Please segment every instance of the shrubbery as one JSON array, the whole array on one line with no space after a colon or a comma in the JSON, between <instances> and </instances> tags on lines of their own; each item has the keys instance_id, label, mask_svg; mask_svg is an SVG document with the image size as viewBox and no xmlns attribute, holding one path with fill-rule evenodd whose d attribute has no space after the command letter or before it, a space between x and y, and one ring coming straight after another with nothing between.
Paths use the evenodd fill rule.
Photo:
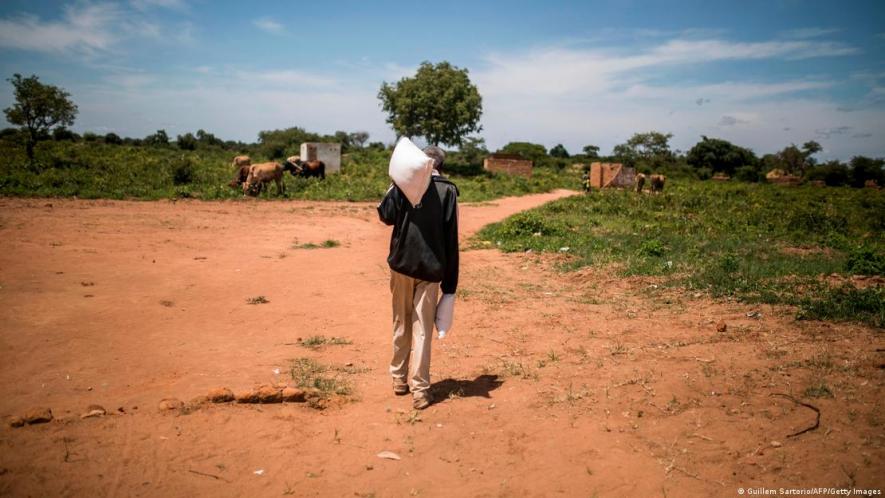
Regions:
<instances>
[{"instance_id":1,"label":"shrubbery","mask_svg":"<svg viewBox=\"0 0 885 498\"><path fill-rule=\"evenodd\" d=\"M859 321L885 327L883 288L853 289L832 287L824 277L833 274L882 275L885 265L884 192L870 189L823 189L807 186L784 188L774 185L682 180L671 183L661 195L639 195L626 191L608 190L562 199L484 228L475 238L509 251L558 251L563 247L569 247L562 269L569 270L587 266L611 265L624 275L656 275L665 279L663 283L703 290L714 296L728 296L750 302L785 303L801 307L801 317Z\"/></svg>"}]
</instances>

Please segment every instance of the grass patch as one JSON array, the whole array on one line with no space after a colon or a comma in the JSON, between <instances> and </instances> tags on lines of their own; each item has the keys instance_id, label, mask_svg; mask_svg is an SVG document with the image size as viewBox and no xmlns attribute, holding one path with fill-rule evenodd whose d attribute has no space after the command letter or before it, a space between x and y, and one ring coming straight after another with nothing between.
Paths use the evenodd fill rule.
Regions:
<instances>
[{"instance_id":1,"label":"grass patch","mask_svg":"<svg viewBox=\"0 0 885 498\"><path fill-rule=\"evenodd\" d=\"M833 394L830 388L822 381L814 383L810 386L805 389L804 393L803 393L805 397L818 398L834 398Z\"/></svg>"},{"instance_id":2,"label":"grass patch","mask_svg":"<svg viewBox=\"0 0 885 498\"><path fill-rule=\"evenodd\" d=\"M333 337L328 338L321 335L315 335L299 341L299 345L308 348L317 349L325 345L348 345L353 342L345 338Z\"/></svg>"},{"instance_id":3,"label":"grass patch","mask_svg":"<svg viewBox=\"0 0 885 498\"><path fill-rule=\"evenodd\" d=\"M864 289L827 284L824 275L881 275L885 264L885 196L885 192L869 189L799 187L785 188L773 185L679 180L658 195L641 195L625 190L594 191L591 195L567 197L487 226L474 237L471 247L497 247L507 252L526 251L556 253L563 247L571 248L558 267L565 272L589 266L615 267L622 275L662 276L664 285L704 291L714 297L732 297L748 303L790 304L799 307L799 318L861 322L885 328L885 301L882 287L873 285ZM814 247L816 251L784 251L783 247Z\"/></svg>"},{"instance_id":4,"label":"grass patch","mask_svg":"<svg viewBox=\"0 0 885 498\"><path fill-rule=\"evenodd\" d=\"M510 376L525 379L538 379L538 374L532 371L531 368L520 362L501 358L497 366L491 367L486 367L484 370L484 374L495 373L504 377Z\"/></svg>"},{"instance_id":5,"label":"grass patch","mask_svg":"<svg viewBox=\"0 0 885 498\"><path fill-rule=\"evenodd\" d=\"M338 241L333 239L328 239L319 244L312 243L298 244L293 244L292 249L308 249L331 248L338 247L342 244Z\"/></svg>"},{"instance_id":6,"label":"grass patch","mask_svg":"<svg viewBox=\"0 0 885 498\"><path fill-rule=\"evenodd\" d=\"M321 397L326 398L333 396L347 396L352 394L352 386L347 380L339 377L337 371L329 366L323 365L310 358L298 358L293 360L290 368L291 376L297 387L304 389L317 389Z\"/></svg>"},{"instance_id":7,"label":"grass patch","mask_svg":"<svg viewBox=\"0 0 885 498\"><path fill-rule=\"evenodd\" d=\"M251 305L266 304L270 302L265 296L261 295L262 296L253 297L246 299L246 303Z\"/></svg>"}]
</instances>

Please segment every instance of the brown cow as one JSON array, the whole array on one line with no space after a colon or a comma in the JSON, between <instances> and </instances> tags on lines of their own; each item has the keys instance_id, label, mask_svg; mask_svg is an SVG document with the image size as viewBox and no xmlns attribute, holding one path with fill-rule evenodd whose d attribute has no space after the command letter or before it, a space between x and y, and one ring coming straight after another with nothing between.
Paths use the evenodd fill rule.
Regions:
<instances>
[{"instance_id":1,"label":"brown cow","mask_svg":"<svg viewBox=\"0 0 885 498\"><path fill-rule=\"evenodd\" d=\"M638 173L640 174L637 174L635 179L636 183L636 192L637 192L641 193L643 189L644 184L646 180L646 176L642 173Z\"/></svg>"},{"instance_id":2,"label":"brown cow","mask_svg":"<svg viewBox=\"0 0 885 498\"><path fill-rule=\"evenodd\" d=\"M240 188L244 184L248 177L251 165L244 165L239 167L237 173L231 182L229 182L229 186L233 188Z\"/></svg>"},{"instance_id":3,"label":"brown cow","mask_svg":"<svg viewBox=\"0 0 885 498\"><path fill-rule=\"evenodd\" d=\"M233 158L232 166L235 168L251 165L251 157L244 155L240 155Z\"/></svg>"},{"instance_id":4,"label":"brown cow","mask_svg":"<svg viewBox=\"0 0 885 498\"><path fill-rule=\"evenodd\" d=\"M284 185L282 180L283 166L276 162L270 162L255 164L250 166L249 173L243 185L243 194L257 195L268 182L275 181L277 188L277 195L284 193Z\"/></svg>"},{"instance_id":5,"label":"brown cow","mask_svg":"<svg viewBox=\"0 0 885 498\"><path fill-rule=\"evenodd\" d=\"M650 175L651 188L652 192L662 192L664 188L665 180L666 179L664 175Z\"/></svg>"},{"instance_id":6,"label":"brown cow","mask_svg":"<svg viewBox=\"0 0 885 498\"><path fill-rule=\"evenodd\" d=\"M321 179L325 179L325 165L323 161L318 160L308 161L306 162L301 160L299 156L292 156L287 159L284 165L284 171L289 171L293 176L310 177L318 177Z\"/></svg>"}]
</instances>

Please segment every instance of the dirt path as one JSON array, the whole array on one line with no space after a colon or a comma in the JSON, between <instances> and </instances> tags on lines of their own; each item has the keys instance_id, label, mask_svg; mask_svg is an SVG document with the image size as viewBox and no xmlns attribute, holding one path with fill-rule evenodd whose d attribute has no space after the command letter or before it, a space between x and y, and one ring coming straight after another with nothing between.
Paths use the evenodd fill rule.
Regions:
<instances>
[{"instance_id":1,"label":"dirt path","mask_svg":"<svg viewBox=\"0 0 885 498\"><path fill-rule=\"evenodd\" d=\"M883 486L882 336L862 326L796 322L787 311L714 302L657 287L653 281L615 278L595 271L561 276L550 269L551 259L529 254L506 255L490 250L464 252L455 328L449 338L434 345L433 390L445 400L415 415L407 398L393 397L386 369L389 354L388 229L378 222L371 204L290 202L131 202L0 199L0 393L0 416L19 414L31 406L50 406L57 419L49 424L0 429L0 496L94 495L129 496L552 496L736 496L737 487ZM167 396L187 400L221 385L237 390L286 380L294 358L308 358L337 367L354 389L350 400L318 411L305 405L211 405L187 414L160 413L156 403ZM461 207L463 236L516 212L571 193L562 191ZM785 436L814 422L814 412L769 394L782 391L799 397L811 386L826 387L834 397L804 398L822 409L821 427L794 439ZM351 344L305 349L297 341L315 335L343 338ZM93 402L114 414L82 421L79 416ZM399 454L399 462L375 457L383 449ZM338 247L306 249L327 240L340 242ZM268 304L246 304L261 295ZM727 323L727 332L715 331L719 321Z\"/></svg>"}]
</instances>

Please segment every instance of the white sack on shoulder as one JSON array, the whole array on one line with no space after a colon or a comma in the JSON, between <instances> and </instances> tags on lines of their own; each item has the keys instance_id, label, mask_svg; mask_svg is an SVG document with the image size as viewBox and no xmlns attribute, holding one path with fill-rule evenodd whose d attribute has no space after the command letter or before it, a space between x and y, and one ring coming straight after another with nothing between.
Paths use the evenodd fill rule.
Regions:
<instances>
[{"instance_id":1,"label":"white sack on shoulder","mask_svg":"<svg viewBox=\"0 0 885 498\"><path fill-rule=\"evenodd\" d=\"M405 195L413 207L420 203L420 201L430 184L433 165L433 160L406 137L401 137L392 154L389 166L389 175L393 181Z\"/></svg>"},{"instance_id":2,"label":"white sack on shoulder","mask_svg":"<svg viewBox=\"0 0 885 498\"><path fill-rule=\"evenodd\" d=\"M439 333L439 338L445 337L446 333L449 332L453 323L453 318L455 298L455 294L443 294L437 306L435 321L436 327Z\"/></svg>"}]
</instances>

